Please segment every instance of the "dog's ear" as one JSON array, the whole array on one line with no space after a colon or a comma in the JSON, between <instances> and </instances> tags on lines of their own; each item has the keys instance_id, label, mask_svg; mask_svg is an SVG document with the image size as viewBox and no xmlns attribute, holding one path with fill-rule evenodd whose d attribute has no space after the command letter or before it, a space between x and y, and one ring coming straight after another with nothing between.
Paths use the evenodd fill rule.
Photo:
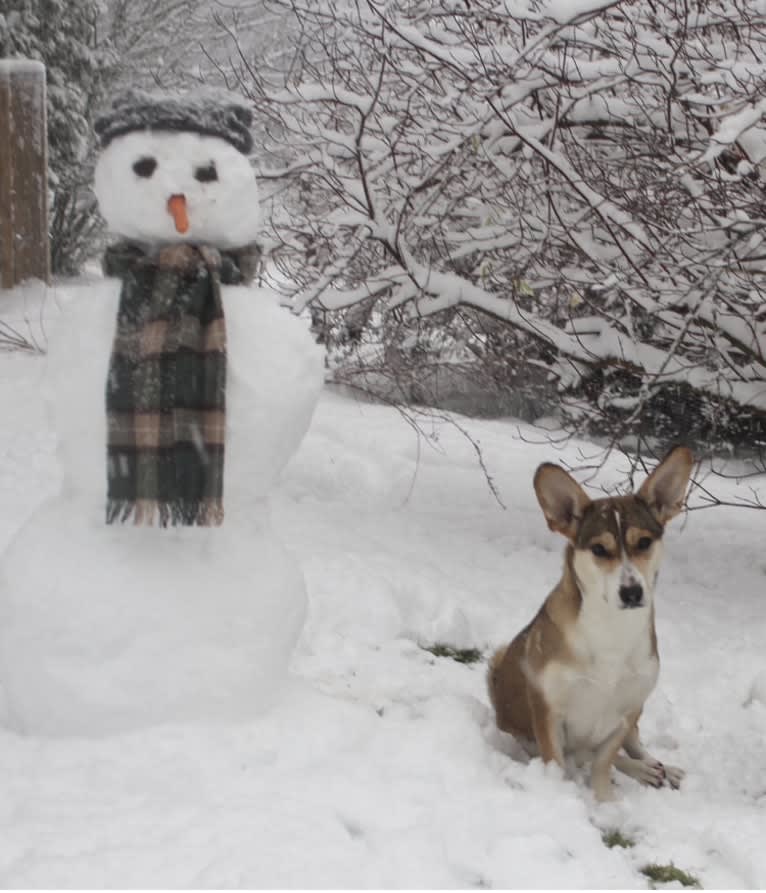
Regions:
<instances>
[{"instance_id":1,"label":"dog's ear","mask_svg":"<svg viewBox=\"0 0 766 893\"><path fill-rule=\"evenodd\" d=\"M672 449L644 482L637 494L646 501L661 524L665 524L681 511L694 462L693 454L687 447L677 446Z\"/></svg>"},{"instance_id":2,"label":"dog's ear","mask_svg":"<svg viewBox=\"0 0 766 893\"><path fill-rule=\"evenodd\" d=\"M574 541L582 514L591 501L579 484L565 471L558 465L546 463L539 466L534 477L534 487L536 495L550 529L560 533Z\"/></svg>"}]
</instances>

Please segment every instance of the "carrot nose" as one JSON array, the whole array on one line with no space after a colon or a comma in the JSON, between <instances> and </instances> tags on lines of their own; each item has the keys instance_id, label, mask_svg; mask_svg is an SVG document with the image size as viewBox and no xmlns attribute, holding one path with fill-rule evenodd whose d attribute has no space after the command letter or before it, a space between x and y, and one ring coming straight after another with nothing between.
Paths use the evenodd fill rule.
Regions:
<instances>
[{"instance_id":1,"label":"carrot nose","mask_svg":"<svg viewBox=\"0 0 766 893\"><path fill-rule=\"evenodd\" d=\"M189 224L185 194L175 194L170 196L167 203L167 209L173 218L176 230L180 233L186 233L189 228Z\"/></svg>"}]
</instances>

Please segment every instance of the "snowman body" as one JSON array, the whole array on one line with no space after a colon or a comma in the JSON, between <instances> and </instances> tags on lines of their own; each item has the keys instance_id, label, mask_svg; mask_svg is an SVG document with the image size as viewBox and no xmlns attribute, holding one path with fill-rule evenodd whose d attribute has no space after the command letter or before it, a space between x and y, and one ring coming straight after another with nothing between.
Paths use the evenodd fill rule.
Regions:
<instances>
[{"instance_id":1,"label":"snowman body","mask_svg":"<svg viewBox=\"0 0 766 893\"><path fill-rule=\"evenodd\" d=\"M96 735L163 722L245 717L263 709L278 692L305 617L306 595L299 565L272 530L268 498L270 489L307 429L322 384L322 356L302 321L283 309L272 292L247 286L221 286L227 333L226 446L224 468L225 521L221 527L159 527L105 523L105 437L104 392L121 283L112 279L76 291L67 305L50 346L46 374L63 470L61 493L41 506L19 532L0 560L0 670L8 725L32 733ZM258 221L255 181L246 159L222 139L185 133L129 133L110 142L99 164L95 187L110 228L149 247L183 241L226 249L250 240ZM187 231L180 233L166 200L171 195L186 196ZM134 163L154 158L154 176L170 165L164 180L135 174ZM249 208L249 216L228 227L229 216ZM194 174L203 167L207 173L201 182Z\"/></svg>"}]
</instances>

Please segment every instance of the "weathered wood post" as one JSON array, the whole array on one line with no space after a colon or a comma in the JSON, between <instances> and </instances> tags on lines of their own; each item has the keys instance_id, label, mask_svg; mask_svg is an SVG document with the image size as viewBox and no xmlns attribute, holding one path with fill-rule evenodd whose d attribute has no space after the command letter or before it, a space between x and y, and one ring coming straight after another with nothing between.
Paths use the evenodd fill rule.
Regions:
<instances>
[{"instance_id":1,"label":"weathered wood post","mask_svg":"<svg viewBox=\"0 0 766 893\"><path fill-rule=\"evenodd\" d=\"M0 288L10 288L26 279L35 278L48 282L50 278L48 215L46 99L45 67L42 63L28 60L0 60Z\"/></svg>"}]
</instances>

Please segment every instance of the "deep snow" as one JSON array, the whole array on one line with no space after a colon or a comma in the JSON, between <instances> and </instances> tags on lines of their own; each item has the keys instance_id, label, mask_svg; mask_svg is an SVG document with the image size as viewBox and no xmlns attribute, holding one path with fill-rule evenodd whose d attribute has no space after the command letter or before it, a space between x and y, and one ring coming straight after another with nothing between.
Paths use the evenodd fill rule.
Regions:
<instances>
[{"instance_id":1,"label":"deep snow","mask_svg":"<svg viewBox=\"0 0 766 893\"><path fill-rule=\"evenodd\" d=\"M525 625L559 575L563 541L548 531L531 489L531 475L540 460L578 459L578 444L557 453L532 429L514 423L459 420L477 439L507 510L500 509L486 486L472 447L449 423L426 423L434 440L426 442L393 410L360 402L326 391L304 442L284 473L273 502L276 532L299 556L309 591L309 616L292 663L294 682L278 706L256 720L199 722L89 739L38 739L0 731L0 886L497 887L647 887L639 868L649 862L671 862L697 876L705 887L764 887L766 875L766 703L751 693L766 669L764 513L725 509L695 512L671 523L657 597L661 675L641 721L645 743L658 757L685 767L687 776L681 791L642 789L626 777L617 778L621 800L597 807L585 783L510 757L513 746L492 727L484 685L485 664L465 666L419 647L438 641L490 651ZM58 482L55 441L42 401L45 358L0 352L0 550ZM636 840L633 849L606 849L601 832L613 827ZM55 544L41 542L39 559L55 574ZM598 477L601 484L614 475L614 463Z\"/></svg>"}]
</instances>

